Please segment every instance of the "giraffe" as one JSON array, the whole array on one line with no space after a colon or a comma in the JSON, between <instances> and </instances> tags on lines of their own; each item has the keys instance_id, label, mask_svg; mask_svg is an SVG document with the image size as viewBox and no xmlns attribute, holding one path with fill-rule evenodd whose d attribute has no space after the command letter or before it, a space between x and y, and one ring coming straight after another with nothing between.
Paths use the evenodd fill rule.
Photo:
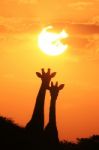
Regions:
<instances>
[{"instance_id":1,"label":"giraffe","mask_svg":"<svg viewBox=\"0 0 99 150\"><path fill-rule=\"evenodd\" d=\"M38 72L36 72L37 78L38 76L41 80L41 85L37 96L35 105L33 114L30 120L27 124L26 126L26 130L29 136L30 139L31 137L31 141L34 137L35 141L42 137L44 128L44 105L46 90L48 89L51 78L53 78L56 74L56 72L51 73L50 69L49 68L47 72L44 71L44 69L42 69L42 73Z\"/></svg>"},{"instance_id":2,"label":"giraffe","mask_svg":"<svg viewBox=\"0 0 99 150\"><path fill-rule=\"evenodd\" d=\"M48 146L53 145L54 145L54 146L58 144L59 142L58 133L56 121L56 101L60 90L62 90L64 86L64 84L60 84L59 86L57 81L56 84L53 84L53 82L51 82L51 86L49 88L50 93L51 97L50 107L49 116L49 121L46 127L45 128L45 140L48 142L46 143L50 145Z\"/></svg>"}]
</instances>

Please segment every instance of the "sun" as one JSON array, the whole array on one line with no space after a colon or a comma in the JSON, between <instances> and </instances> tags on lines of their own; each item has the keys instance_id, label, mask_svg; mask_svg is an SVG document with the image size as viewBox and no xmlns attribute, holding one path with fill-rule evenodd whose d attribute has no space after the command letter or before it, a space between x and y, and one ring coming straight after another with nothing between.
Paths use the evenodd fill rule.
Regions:
<instances>
[{"instance_id":1,"label":"sun","mask_svg":"<svg viewBox=\"0 0 99 150\"><path fill-rule=\"evenodd\" d=\"M68 37L68 33L65 32L65 30L63 30L59 33L56 33L48 31L49 29L53 29L53 26L50 26L43 28L40 34L39 33L38 42L39 48L45 53L48 55L49 55L53 56L62 54L63 52L67 50L68 46L67 44L63 44L62 41L62 39L64 39Z\"/></svg>"}]
</instances>

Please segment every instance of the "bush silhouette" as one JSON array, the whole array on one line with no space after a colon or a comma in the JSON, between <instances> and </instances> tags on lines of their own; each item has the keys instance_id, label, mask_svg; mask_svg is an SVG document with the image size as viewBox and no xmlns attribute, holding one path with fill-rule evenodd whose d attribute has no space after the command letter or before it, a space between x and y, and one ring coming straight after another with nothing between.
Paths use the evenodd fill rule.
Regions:
<instances>
[{"instance_id":1,"label":"bush silhouette","mask_svg":"<svg viewBox=\"0 0 99 150\"><path fill-rule=\"evenodd\" d=\"M22 128L17 125L10 120L3 117L0 117L0 147L4 148L2 149L6 149L8 148L13 149L13 147L17 149L17 147L18 149L20 144L20 148L21 147L23 140L24 138L25 140L25 134L24 130L25 132L24 128Z\"/></svg>"}]
</instances>

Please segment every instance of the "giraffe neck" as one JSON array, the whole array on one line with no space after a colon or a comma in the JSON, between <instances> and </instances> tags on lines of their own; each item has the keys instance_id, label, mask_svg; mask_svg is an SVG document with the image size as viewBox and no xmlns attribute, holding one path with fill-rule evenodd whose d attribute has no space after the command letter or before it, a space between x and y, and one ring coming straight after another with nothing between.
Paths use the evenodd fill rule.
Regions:
<instances>
[{"instance_id":1,"label":"giraffe neck","mask_svg":"<svg viewBox=\"0 0 99 150\"><path fill-rule=\"evenodd\" d=\"M28 128L30 128L30 130L35 130L35 133L37 129L39 133L41 131L42 133L44 126L44 103L45 99L46 89L44 85L42 83L38 93L36 100L36 104L35 105L33 114L31 118L31 119L27 125Z\"/></svg>"},{"instance_id":2,"label":"giraffe neck","mask_svg":"<svg viewBox=\"0 0 99 150\"><path fill-rule=\"evenodd\" d=\"M50 108L49 117L49 121L46 127L45 128L45 142L46 140L49 144L50 145L57 145L59 143L58 132L56 122L56 100L53 98L51 98Z\"/></svg>"},{"instance_id":3,"label":"giraffe neck","mask_svg":"<svg viewBox=\"0 0 99 150\"><path fill-rule=\"evenodd\" d=\"M53 124L51 125L56 127L56 100L53 98L51 98L50 110L49 117L49 121L50 125Z\"/></svg>"}]
</instances>

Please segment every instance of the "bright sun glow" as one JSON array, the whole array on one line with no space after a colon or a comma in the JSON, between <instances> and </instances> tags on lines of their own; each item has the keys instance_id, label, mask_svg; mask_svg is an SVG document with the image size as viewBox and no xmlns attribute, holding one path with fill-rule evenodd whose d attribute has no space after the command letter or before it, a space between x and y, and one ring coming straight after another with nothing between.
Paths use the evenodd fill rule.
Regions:
<instances>
[{"instance_id":1,"label":"bright sun glow","mask_svg":"<svg viewBox=\"0 0 99 150\"><path fill-rule=\"evenodd\" d=\"M49 32L48 29L52 29L53 27L54 26L49 26L45 28L41 31L41 32L38 39L39 48L45 53L49 55L55 56L56 55L62 54L63 52L67 50L68 46L68 45L62 43L61 40L67 38L68 36L68 34L63 30L59 33L57 33Z\"/></svg>"}]
</instances>

